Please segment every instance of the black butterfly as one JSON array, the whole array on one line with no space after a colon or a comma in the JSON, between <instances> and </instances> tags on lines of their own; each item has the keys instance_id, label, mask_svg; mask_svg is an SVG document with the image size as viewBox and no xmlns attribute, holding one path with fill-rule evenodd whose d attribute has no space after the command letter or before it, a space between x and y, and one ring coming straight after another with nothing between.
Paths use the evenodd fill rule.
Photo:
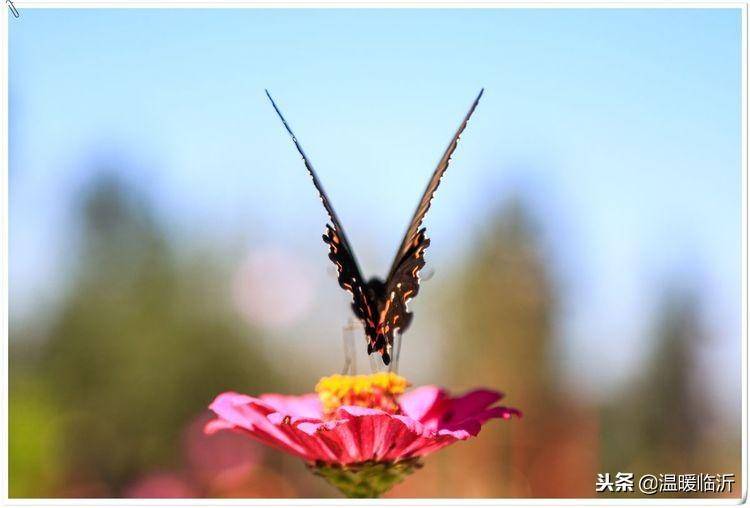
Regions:
<instances>
[{"instance_id":1,"label":"black butterfly","mask_svg":"<svg viewBox=\"0 0 750 508\"><path fill-rule=\"evenodd\" d=\"M330 247L329 258L337 265L339 285L353 295L352 308L356 317L362 321L368 342L368 354L379 352L385 365L390 364L395 331L404 332L410 325L413 315L407 308L407 302L419 292L419 271L425 265L424 252L431 242L426 235L426 228L420 227L435 192L457 146L460 136L464 130L483 93L483 88L473 103L439 162L416 210L385 281L375 277L365 282L356 259L339 220L311 164L294 134L267 90L267 95L298 150L318 192L332 223L327 225L323 239Z\"/></svg>"}]
</instances>

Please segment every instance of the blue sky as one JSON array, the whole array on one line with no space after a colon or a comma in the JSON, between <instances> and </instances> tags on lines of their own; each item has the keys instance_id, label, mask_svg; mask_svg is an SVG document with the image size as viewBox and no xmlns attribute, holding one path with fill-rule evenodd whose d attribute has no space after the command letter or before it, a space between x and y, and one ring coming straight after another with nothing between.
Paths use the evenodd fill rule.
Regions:
<instances>
[{"instance_id":1,"label":"blue sky","mask_svg":"<svg viewBox=\"0 0 750 508\"><path fill-rule=\"evenodd\" d=\"M69 241L70 199L101 161L120 161L129 178L147 187L173 228L219 236L245 231L298 250L316 263L322 258L319 237L325 218L301 165L262 91L270 89L307 151L347 229L367 273L384 272L435 162L480 87L487 89L427 218L433 243L429 257L434 266L461 259L463 245L450 239L477 230L489 210L516 189L524 194L540 220L566 303L561 333L567 361L574 384L585 389L592 379L619 380L639 361L661 286L674 279L699 287L713 334L720 339L707 355L723 388L739 382L740 282L740 11L727 9L329 10L27 10L10 21L10 248L11 302L17 310L45 300L55 290Z\"/></svg>"}]
</instances>

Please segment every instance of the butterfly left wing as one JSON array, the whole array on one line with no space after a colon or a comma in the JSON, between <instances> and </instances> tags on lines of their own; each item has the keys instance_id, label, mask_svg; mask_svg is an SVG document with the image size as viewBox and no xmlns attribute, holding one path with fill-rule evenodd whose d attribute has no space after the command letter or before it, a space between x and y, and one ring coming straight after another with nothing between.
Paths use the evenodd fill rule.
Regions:
<instances>
[{"instance_id":1,"label":"butterfly left wing","mask_svg":"<svg viewBox=\"0 0 750 508\"><path fill-rule=\"evenodd\" d=\"M326 232L323 236L323 241L330 246L329 259L336 265L338 273L338 282L341 287L351 293L353 297L352 304L352 309L356 317L362 322L365 329L366 337L375 336L375 320L374 311L375 305L370 302L367 289L364 283L354 256L343 236L339 234L335 226L326 223Z\"/></svg>"},{"instance_id":2,"label":"butterfly left wing","mask_svg":"<svg viewBox=\"0 0 750 508\"><path fill-rule=\"evenodd\" d=\"M324 242L329 245L329 258L337 267L339 285L352 294L352 309L356 317L362 321L366 331L374 334L375 328L375 305L370 301L365 283L355 256L346 236L344 230L312 165L290 127L268 91L266 89L266 94L275 110L293 141L317 190L322 203L330 219L332 224L326 224L326 232L323 236Z\"/></svg>"},{"instance_id":3,"label":"butterfly left wing","mask_svg":"<svg viewBox=\"0 0 750 508\"><path fill-rule=\"evenodd\" d=\"M419 272L425 265L424 252L431 242L426 235L426 228L420 226L429 208L434 194L457 146L460 137L467 125L483 94L483 88L477 96L445 151L438 164L422 196L394 260L385 285L386 300L379 312L376 344L371 345L374 350L387 353L393 343L393 334L398 329L402 334L410 325L413 315L407 308L408 301L417 295L419 288Z\"/></svg>"}]
</instances>

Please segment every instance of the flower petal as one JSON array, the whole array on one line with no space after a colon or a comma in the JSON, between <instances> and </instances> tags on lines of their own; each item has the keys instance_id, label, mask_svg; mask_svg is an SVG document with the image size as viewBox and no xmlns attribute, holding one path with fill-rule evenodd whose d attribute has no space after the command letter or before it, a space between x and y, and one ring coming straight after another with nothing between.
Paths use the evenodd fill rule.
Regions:
<instances>
[{"instance_id":1,"label":"flower petal","mask_svg":"<svg viewBox=\"0 0 750 508\"><path fill-rule=\"evenodd\" d=\"M278 412L287 415L294 417L311 418L322 419L322 406L317 395L313 393L300 396L287 396L279 394L265 394L260 396L261 401L262 400Z\"/></svg>"},{"instance_id":2,"label":"flower petal","mask_svg":"<svg viewBox=\"0 0 750 508\"><path fill-rule=\"evenodd\" d=\"M499 392L485 389L480 389L468 393L460 397L452 399L452 403L450 409L451 414L450 421L460 421L473 416L485 409L502 398L503 394Z\"/></svg>"},{"instance_id":3,"label":"flower petal","mask_svg":"<svg viewBox=\"0 0 750 508\"><path fill-rule=\"evenodd\" d=\"M268 420L267 415L271 412L271 408L261 400L256 398L231 392L226 392L219 395L209 407L227 426L248 432L253 436L266 444L280 448L288 452L303 458L309 458L306 450L284 432L279 427ZM212 424L212 430L219 425Z\"/></svg>"},{"instance_id":4,"label":"flower petal","mask_svg":"<svg viewBox=\"0 0 750 508\"><path fill-rule=\"evenodd\" d=\"M207 422L204 428L204 432L209 435L214 434L220 430L224 430L233 429L234 425L224 420L217 418Z\"/></svg>"},{"instance_id":5,"label":"flower petal","mask_svg":"<svg viewBox=\"0 0 750 508\"><path fill-rule=\"evenodd\" d=\"M403 413L415 420L420 421L441 401L447 398L447 393L443 390L436 386L430 385L425 385L410 391L402 395L399 399L399 404Z\"/></svg>"},{"instance_id":6,"label":"flower petal","mask_svg":"<svg viewBox=\"0 0 750 508\"><path fill-rule=\"evenodd\" d=\"M370 461L391 462L427 455L458 440L464 440L479 433L483 423L492 418L508 418L521 415L520 411L512 408L490 406L502 397L500 393L488 390L477 390L457 398L451 398L445 391L433 386L423 386L403 395L398 402L403 414L393 414L384 410L357 406L339 406L330 419L321 418L321 406L314 394L290 397L271 393L257 398L230 392L219 395L210 406L218 417L206 425L205 432L212 433L226 428L247 433L260 441L298 456L307 461L346 465Z\"/></svg>"}]
</instances>

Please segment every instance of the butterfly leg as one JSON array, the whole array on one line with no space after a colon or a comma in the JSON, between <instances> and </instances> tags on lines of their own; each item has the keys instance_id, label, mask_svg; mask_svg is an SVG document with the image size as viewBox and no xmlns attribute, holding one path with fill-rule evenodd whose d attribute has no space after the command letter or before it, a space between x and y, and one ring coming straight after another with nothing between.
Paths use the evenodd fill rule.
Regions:
<instances>
[{"instance_id":1,"label":"butterfly leg","mask_svg":"<svg viewBox=\"0 0 750 508\"><path fill-rule=\"evenodd\" d=\"M402 335L399 329L394 336L394 343L391 348L393 353L391 361L389 367L389 372L398 373L400 355L402 340Z\"/></svg>"},{"instance_id":2,"label":"butterfly leg","mask_svg":"<svg viewBox=\"0 0 750 508\"><path fill-rule=\"evenodd\" d=\"M350 318L347 324L342 329L342 334L344 350L344 366L341 374L346 375L348 374L353 375L357 372L354 338L354 333L359 327L358 323L355 319Z\"/></svg>"},{"instance_id":3,"label":"butterfly leg","mask_svg":"<svg viewBox=\"0 0 750 508\"><path fill-rule=\"evenodd\" d=\"M389 371L390 369L384 362L381 355L376 352L375 353L368 355L369 360L372 373L376 373L380 372Z\"/></svg>"}]
</instances>

